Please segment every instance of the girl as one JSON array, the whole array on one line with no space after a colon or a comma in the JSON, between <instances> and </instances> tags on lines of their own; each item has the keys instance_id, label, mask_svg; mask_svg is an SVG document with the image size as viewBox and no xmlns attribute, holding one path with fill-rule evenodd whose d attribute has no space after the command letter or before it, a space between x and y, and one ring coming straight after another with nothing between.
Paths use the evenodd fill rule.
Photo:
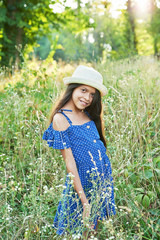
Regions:
<instances>
[{"instance_id":1,"label":"girl","mask_svg":"<svg viewBox=\"0 0 160 240\"><path fill-rule=\"evenodd\" d=\"M44 132L43 139L47 141L48 145L56 149L60 149L65 162L68 174L67 175L62 198L59 203L55 217L53 227L57 228L57 234L74 233L78 233L82 234L87 227L94 229L96 228L98 220L102 220L107 218L111 215L115 214L115 208L111 166L110 162L106 154L106 143L103 133L101 115L102 110L101 95L105 95L107 90L103 83L103 79L100 73L92 68L80 65L77 68L71 77L65 78L63 80L66 85L68 85L67 89L51 116L51 122L49 128Z\"/></svg>"}]
</instances>

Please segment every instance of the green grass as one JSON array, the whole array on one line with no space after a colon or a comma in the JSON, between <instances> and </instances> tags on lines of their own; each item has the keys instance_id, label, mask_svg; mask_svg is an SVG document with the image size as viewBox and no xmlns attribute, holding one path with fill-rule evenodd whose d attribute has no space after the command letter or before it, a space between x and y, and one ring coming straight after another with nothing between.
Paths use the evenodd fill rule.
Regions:
<instances>
[{"instance_id":1,"label":"green grass","mask_svg":"<svg viewBox=\"0 0 160 240\"><path fill-rule=\"evenodd\" d=\"M25 63L23 69L6 78L4 70L1 71L0 113L1 111L0 124L1 128L0 141L0 230L0 239L34 239L59 239L51 227L63 186L66 172L64 162L59 152L49 148L42 139L43 133L47 126L47 121L53 105L63 89L62 78L70 74L76 65L70 65L39 63L34 61ZM159 134L160 124L160 63L150 58L139 57L121 61L92 64L103 74L105 83L108 89L107 95L103 98L105 129L107 144L107 154L111 160L113 172L117 213L112 219L100 224L97 236L99 240L112 239L124 240L137 239L149 239L158 240L160 236L159 228L160 222L159 218L160 212L159 208L160 202L160 138Z\"/></svg>"}]
</instances>

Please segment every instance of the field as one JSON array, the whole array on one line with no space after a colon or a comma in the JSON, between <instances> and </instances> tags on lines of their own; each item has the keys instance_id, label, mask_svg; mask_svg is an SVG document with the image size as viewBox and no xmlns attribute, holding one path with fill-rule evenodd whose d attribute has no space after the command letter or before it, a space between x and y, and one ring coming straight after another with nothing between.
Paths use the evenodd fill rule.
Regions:
<instances>
[{"instance_id":1,"label":"field","mask_svg":"<svg viewBox=\"0 0 160 240\"><path fill-rule=\"evenodd\" d=\"M42 139L43 133L47 126L50 113L54 104L64 89L62 82L62 78L71 74L77 64L49 63L45 61L38 63L35 59L24 63L21 71L17 71L12 75L6 74L5 70L1 68L0 95L0 124L1 128L0 143L0 239L11 240L65 239L57 236L52 228L52 223L63 188L66 172L63 160L59 152L48 147ZM108 93L103 99L105 130L107 145L107 153L112 164L117 212L115 216L100 224L97 235L89 238L102 240L111 239L124 240L141 239L156 240L160 239L160 208L160 126L160 62L150 57L137 57L129 59L114 61L108 61L100 63L93 63L93 66L103 74L105 84L108 89ZM70 233L71 239L79 239L74 236Z\"/></svg>"}]
</instances>

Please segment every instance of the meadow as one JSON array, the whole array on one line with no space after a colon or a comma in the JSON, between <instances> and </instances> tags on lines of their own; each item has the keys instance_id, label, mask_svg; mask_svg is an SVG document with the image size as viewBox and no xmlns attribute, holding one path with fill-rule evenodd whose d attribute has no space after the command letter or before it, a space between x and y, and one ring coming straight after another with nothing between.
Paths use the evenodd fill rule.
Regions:
<instances>
[{"instance_id":1,"label":"meadow","mask_svg":"<svg viewBox=\"0 0 160 240\"><path fill-rule=\"evenodd\" d=\"M26 61L20 71L16 70L12 75L1 69L0 92L0 132L0 239L7 240L70 239L79 239L72 233L67 237L58 237L52 227L52 223L63 188L66 172L65 165L59 151L51 149L42 138L43 132L47 128L49 118L52 108L64 89L62 78L71 74L76 67L76 63L68 64L44 61L38 62L34 59L30 61ZM160 62L150 57L135 57L129 59L114 61L107 61L99 63L84 63L89 66L93 66L102 73L108 92L103 99L105 134L107 145L107 153L112 165L115 190L115 197L117 209L117 214L109 219L100 223L97 235L91 234L90 239L107 240L111 239L122 240L152 240L160 239L160 170Z\"/></svg>"}]
</instances>

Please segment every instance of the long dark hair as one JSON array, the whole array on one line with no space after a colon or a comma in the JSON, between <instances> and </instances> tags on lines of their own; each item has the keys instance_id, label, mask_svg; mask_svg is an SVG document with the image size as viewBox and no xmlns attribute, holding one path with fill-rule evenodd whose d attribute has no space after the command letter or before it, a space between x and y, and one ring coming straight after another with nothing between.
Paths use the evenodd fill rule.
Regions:
<instances>
[{"instance_id":1,"label":"long dark hair","mask_svg":"<svg viewBox=\"0 0 160 240\"><path fill-rule=\"evenodd\" d=\"M101 141L104 143L104 144L106 148L106 142L104 137L104 133L102 119L102 105L101 96L100 92L96 89L96 91L92 102L91 105L86 108L86 110L89 114L92 121L93 120L95 123L100 136ZM58 102L51 114L50 119L50 124L53 120L53 118L56 113L71 99L73 91L78 87L82 85L83 84L74 83L70 83L72 84L69 84L65 92L62 97Z\"/></svg>"}]
</instances>

